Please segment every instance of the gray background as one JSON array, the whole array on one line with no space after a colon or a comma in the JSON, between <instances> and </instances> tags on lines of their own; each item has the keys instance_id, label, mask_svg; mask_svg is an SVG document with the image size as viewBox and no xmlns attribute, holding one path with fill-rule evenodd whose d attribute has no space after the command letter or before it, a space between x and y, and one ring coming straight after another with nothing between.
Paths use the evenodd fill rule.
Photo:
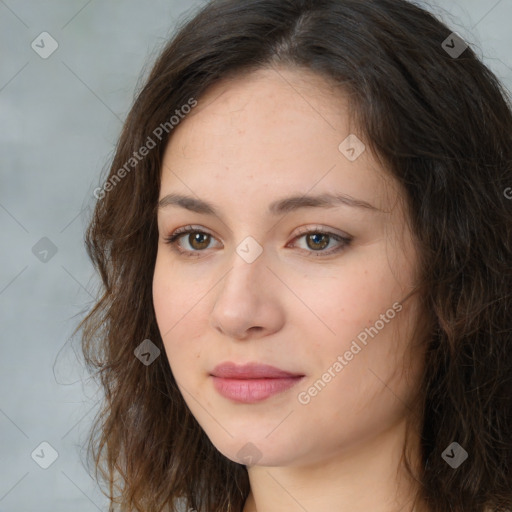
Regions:
<instances>
[{"instance_id":1,"label":"gray background","mask_svg":"<svg viewBox=\"0 0 512 512\"><path fill-rule=\"evenodd\" d=\"M132 0L31 1L0 0L0 108L2 127L0 134L0 219L2 239L0 258L0 311L2 356L0 360L0 512L55 512L108 510L106 500L84 465L85 452L82 448L101 395L76 357L77 340L70 337L74 327L93 302L98 283L83 245L83 234L95 200L91 192L100 182L100 174L112 156L114 146L138 85L178 21L205 1L155 0L148 2ZM440 0L426 4L468 42L511 91L512 87L512 34L509 21L512 17L512 0ZM44 60L30 45L45 30L59 43L56 51ZM51 461L49 450L40 444L47 441L59 455L50 467L42 469L35 461ZM56 254L34 253L45 249L36 244L46 236L56 248Z\"/></svg>"}]
</instances>

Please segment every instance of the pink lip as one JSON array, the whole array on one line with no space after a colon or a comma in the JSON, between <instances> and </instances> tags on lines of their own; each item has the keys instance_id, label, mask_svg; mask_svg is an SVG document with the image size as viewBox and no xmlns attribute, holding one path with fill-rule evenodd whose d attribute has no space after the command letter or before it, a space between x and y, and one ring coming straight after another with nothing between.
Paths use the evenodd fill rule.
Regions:
<instances>
[{"instance_id":1,"label":"pink lip","mask_svg":"<svg viewBox=\"0 0 512 512\"><path fill-rule=\"evenodd\" d=\"M286 390L298 383L305 376L301 374L294 374L268 365L253 363L241 366L240 367L230 362L217 365L211 374L214 386L221 395L232 400L243 403L254 403Z\"/></svg>"}]
</instances>

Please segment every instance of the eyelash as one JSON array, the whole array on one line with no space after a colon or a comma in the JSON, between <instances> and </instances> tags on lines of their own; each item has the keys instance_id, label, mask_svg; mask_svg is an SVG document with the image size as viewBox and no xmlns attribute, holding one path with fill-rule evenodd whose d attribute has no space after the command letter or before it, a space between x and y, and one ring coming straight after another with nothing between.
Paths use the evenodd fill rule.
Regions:
<instances>
[{"instance_id":1,"label":"eyelash","mask_svg":"<svg viewBox=\"0 0 512 512\"><path fill-rule=\"evenodd\" d=\"M326 235L338 242L342 242L340 247L326 251L322 250L314 251L313 250L301 249L309 253L309 257L329 256L341 252L352 243L352 237L346 237L330 232L319 229L304 229L293 239L295 240L301 238L309 234L315 234ZM193 226L185 226L176 230L170 235L164 238L165 243L172 246L175 251L187 257L200 257L200 253L206 250L196 250L192 251L180 249L177 241L184 235L192 233L208 235L213 238L213 235L200 229L198 229Z\"/></svg>"}]
</instances>

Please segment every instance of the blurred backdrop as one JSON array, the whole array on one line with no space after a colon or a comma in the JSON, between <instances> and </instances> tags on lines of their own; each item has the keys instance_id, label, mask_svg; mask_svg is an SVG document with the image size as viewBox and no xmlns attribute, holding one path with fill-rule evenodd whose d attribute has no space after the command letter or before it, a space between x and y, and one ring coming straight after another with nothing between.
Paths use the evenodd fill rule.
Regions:
<instances>
[{"instance_id":1,"label":"blurred backdrop","mask_svg":"<svg viewBox=\"0 0 512 512\"><path fill-rule=\"evenodd\" d=\"M99 283L84 248L83 235L96 200L93 194L103 169L109 164L118 135L136 93L161 48L177 27L206 0L67 0L0 0L0 220L2 245L0 255L0 512L81 512L108 511L108 504L85 464L85 441L101 395L80 362L77 340L69 338L75 326L92 304ZM434 12L468 42L508 88L512 91L512 0L435 0L415 2Z\"/></svg>"}]
</instances>

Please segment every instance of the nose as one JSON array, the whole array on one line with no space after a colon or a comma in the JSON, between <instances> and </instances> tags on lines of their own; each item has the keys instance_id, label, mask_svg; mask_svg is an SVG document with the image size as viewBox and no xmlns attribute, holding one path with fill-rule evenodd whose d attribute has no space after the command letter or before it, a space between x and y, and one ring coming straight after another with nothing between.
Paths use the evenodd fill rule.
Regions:
<instances>
[{"instance_id":1,"label":"nose","mask_svg":"<svg viewBox=\"0 0 512 512\"><path fill-rule=\"evenodd\" d=\"M264 251L255 261L248 263L237 254L234 254L232 267L221 280L218 286L214 304L211 314L210 323L212 327L224 335L237 340L243 340L264 337L281 329L284 323L284 312L278 291L280 287L280 282L268 268Z\"/></svg>"}]
</instances>

